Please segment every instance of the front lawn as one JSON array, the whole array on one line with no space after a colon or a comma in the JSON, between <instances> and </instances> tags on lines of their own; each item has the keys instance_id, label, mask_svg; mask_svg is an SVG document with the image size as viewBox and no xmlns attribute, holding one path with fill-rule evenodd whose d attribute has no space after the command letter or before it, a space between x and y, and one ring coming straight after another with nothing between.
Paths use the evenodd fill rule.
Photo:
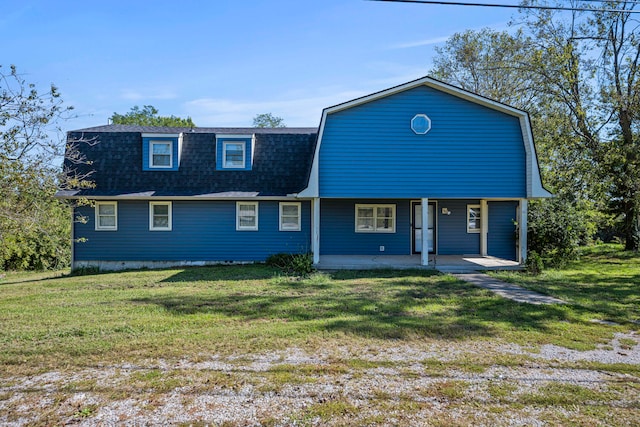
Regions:
<instances>
[{"instance_id":1,"label":"front lawn","mask_svg":"<svg viewBox=\"0 0 640 427\"><path fill-rule=\"evenodd\" d=\"M160 357L196 357L203 353L225 354L276 349L291 346L313 348L357 342L399 340L406 342L429 340L437 341L491 339L533 346L549 343L584 350L609 341L613 333L635 327L631 322L640 318L640 297L637 291L640 268L633 258L587 254L581 262L564 271L550 271L539 277L503 273L498 276L567 300L570 304L563 306L537 306L513 302L445 275L422 271L367 271L317 274L303 280L292 279L262 265L123 272L83 276L37 277L33 282L25 275L7 276L0 286L0 363L55 368L61 363L81 366L96 360L130 360ZM616 326L592 323L598 319L611 320L621 324Z\"/></svg>"},{"instance_id":2,"label":"front lawn","mask_svg":"<svg viewBox=\"0 0 640 427\"><path fill-rule=\"evenodd\" d=\"M277 271L261 265L135 271L78 276L57 273L9 274L0 281L0 412L11 414L0 422L54 424L94 419L109 424L108 415L134 395L144 400L141 418L120 414L120 418L139 423L169 420L150 415L176 395L233 395L239 399L249 393L253 402L299 393L301 397L290 408L250 415L261 424L339 424L384 425L392 414L398 424L431 414L432 425L500 423L500 415L509 412L533 423L540 421L563 424L569 418L597 424L625 425L639 415L638 402L640 370L637 364L625 362L625 353L638 350L640 257L606 245L584 250L581 259L563 270L548 271L537 277L505 272L496 276L566 300L568 305L539 306L513 302L445 275L420 270L319 273L302 280L283 276ZM185 423L241 423L248 415L218 419L194 409ZM31 398L34 402L47 398L59 402L55 410L42 412L24 403ZM593 350L612 353L612 360L580 359ZM610 380L563 379L563 375L599 375L604 372ZM524 387L519 376L538 371L535 387ZM93 396L82 404L73 404L80 394ZM461 411L461 418L452 417L447 408ZM383 382L372 388L369 376ZM40 390L34 381L50 381ZM572 407L581 398L586 407ZM193 399L194 408L203 406Z\"/></svg>"},{"instance_id":3,"label":"front lawn","mask_svg":"<svg viewBox=\"0 0 640 427\"><path fill-rule=\"evenodd\" d=\"M618 323L634 328L640 325L640 254L632 252L625 252L621 245L605 244L582 248L578 260L569 262L565 268L558 270L548 270L537 276L508 272L495 273L491 275L506 281L517 283L530 289L555 296L570 303L575 313L582 313L583 317Z\"/></svg>"}]
</instances>

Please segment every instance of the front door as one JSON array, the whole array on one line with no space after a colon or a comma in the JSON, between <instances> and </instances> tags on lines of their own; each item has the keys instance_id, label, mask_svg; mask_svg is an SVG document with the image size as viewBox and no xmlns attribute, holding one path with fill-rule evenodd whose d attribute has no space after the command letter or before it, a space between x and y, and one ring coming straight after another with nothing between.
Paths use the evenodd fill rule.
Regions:
<instances>
[{"instance_id":1,"label":"front door","mask_svg":"<svg viewBox=\"0 0 640 427\"><path fill-rule=\"evenodd\" d=\"M413 253L421 253L422 245L422 241L424 234L424 228L422 222L422 204L419 202L412 202L412 235ZM435 203L428 203L428 223L426 231L428 249L430 254L435 252L435 239L436 235L435 230Z\"/></svg>"}]
</instances>

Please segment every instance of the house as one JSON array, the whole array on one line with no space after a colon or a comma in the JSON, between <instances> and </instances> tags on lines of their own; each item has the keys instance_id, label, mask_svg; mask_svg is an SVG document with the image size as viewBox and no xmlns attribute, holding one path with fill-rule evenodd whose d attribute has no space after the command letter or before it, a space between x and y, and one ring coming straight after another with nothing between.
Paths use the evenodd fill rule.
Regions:
<instances>
[{"instance_id":1,"label":"house","mask_svg":"<svg viewBox=\"0 0 640 427\"><path fill-rule=\"evenodd\" d=\"M92 165L71 165L84 173L92 171L96 188L58 192L62 199L86 198L96 203L75 208L73 217L86 219L74 222L73 268L95 266L106 269L262 261L273 253L311 252L317 265L323 256L392 255L413 255L419 265L429 266L430 254L490 256L524 263L528 238L526 234L527 200L551 196L542 186L528 113L426 77L325 109L318 128L164 128L122 125L101 126L69 132L70 143L81 138L95 143L78 145Z\"/></svg>"}]
</instances>

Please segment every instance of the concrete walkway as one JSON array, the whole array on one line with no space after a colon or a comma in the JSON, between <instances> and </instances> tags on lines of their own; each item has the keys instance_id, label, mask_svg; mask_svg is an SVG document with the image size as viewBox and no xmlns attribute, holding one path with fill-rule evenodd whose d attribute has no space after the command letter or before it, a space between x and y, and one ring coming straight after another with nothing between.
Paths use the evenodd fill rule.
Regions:
<instances>
[{"instance_id":1,"label":"concrete walkway","mask_svg":"<svg viewBox=\"0 0 640 427\"><path fill-rule=\"evenodd\" d=\"M489 290L505 298L520 302L539 305L540 304L567 304L562 300L553 297L528 290L516 285L504 282L481 273L465 273L463 274L452 274L457 278L464 281Z\"/></svg>"}]
</instances>

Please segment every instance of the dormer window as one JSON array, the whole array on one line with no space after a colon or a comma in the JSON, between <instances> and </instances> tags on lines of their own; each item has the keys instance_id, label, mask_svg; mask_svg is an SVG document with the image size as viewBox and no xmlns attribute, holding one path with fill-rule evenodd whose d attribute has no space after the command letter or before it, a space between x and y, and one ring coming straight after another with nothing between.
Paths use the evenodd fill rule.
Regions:
<instances>
[{"instance_id":1,"label":"dormer window","mask_svg":"<svg viewBox=\"0 0 640 427\"><path fill-rule=\"evenodd\" d=\"M182 134L142 134L143 150L142 169L145 171L177 171L179 167L182 141Z\"/></svg>"},{"instance_id":2,"label":"dormer window","mask_svg":"<svg viewBox=\"0 0 640 427\"><path fill-rule=\"evenodd\" d=\"M157 141L150 141L150 162L151 160L150 168L172 168L172 146L171 142Z\"/></svg>"},{"instance_id":3,"label":"dormer window","mask_svg":"<svg viewBox=\"0 0 640 427\"><path fill-rule=\"evenodd\" d=\"M218 134L216 137L216 170L224 170L247 171L252 169L253 157L253 152L255 148L255 140L254 135L226 135Z\"/></svg>"},{"instance_id":4,"label":"dormer window","mask_svg":"<svg viewBox=\"0 0 640 427\"><path fill-rule=\"evenodd\" d=\"M237 168L241 169L245 168L245 164L246 144L243 142L228 142L226 140L223 144L223 168Z\"/></svg>"}]
</instances>

